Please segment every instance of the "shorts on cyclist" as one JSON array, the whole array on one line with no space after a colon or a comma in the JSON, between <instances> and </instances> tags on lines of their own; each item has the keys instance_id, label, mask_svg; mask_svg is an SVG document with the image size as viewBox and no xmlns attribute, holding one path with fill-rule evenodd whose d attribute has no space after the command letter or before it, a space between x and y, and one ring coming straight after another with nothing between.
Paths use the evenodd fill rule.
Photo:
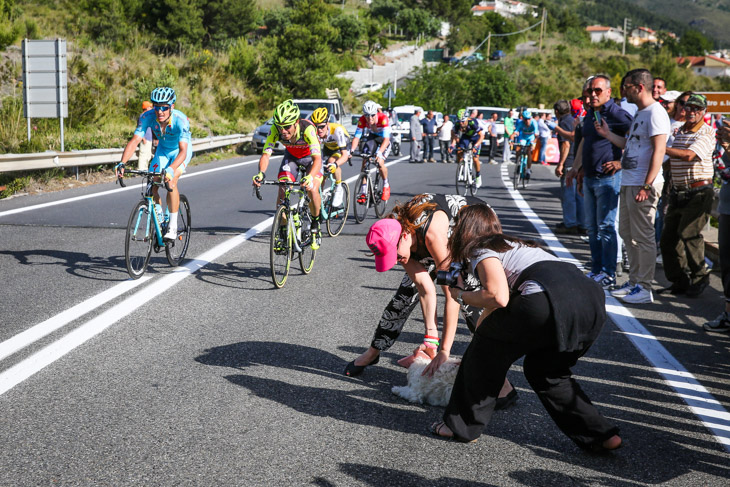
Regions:
<instances>
[{"instance_id":1,"label":"shorts on cyclist","mask_svg":"<svg viewBox=\"0 0 730 487\"><path fill-rule=\"evenodd\" d=\"M297 170L302 174L307 174L313 162L312 155L301 158L295 158L288 152L286 152L282 160L277 177L279 181L295 182L297 177ZM321 184L323 177L322 166L317 174L313 175L313 181L315 186Z\"/></svg>"},{"instance_id":2,"label":"shorts on cyclist","mask_svg":"<svg viewBox=\"0 0 730 487\"><path fill-rule=\"evenodd\" d=\"M339 148L335 150L326 147L322 147L322 161L324 165L332 156L336 161L342 157L342 149Z\"/></svg>"},{"instance_id":3,"label":"shorts on cyclist","mask_svg":"<svg viewBox=\"0 0 730 487\"><path fill-rule=\"evenodd\" d=\"M158 146L158 150L149 165L149 171L153 173L159 173L165 170L175 159L179 153L179 148L168 152L161 151ZM180 166L182 172L181 174L186 172L186 168L194 153L189 145L186 158Z\"/></svg>"},{"instance_id":4,"label":"shorts on cyclist","mask_svg":"<svg viewBox=\"0 0 730 487\"><path fill-rule=\"evenodd\" d=\"M527 137L518 139L518 145L521 146L532 146L535 142L535 138L536 137L532 136L531 137Z\"/></svg>"},{"instance_id":5,"label":"shorts on cyclist","mask_svg":"<svg viewBox=\"0 0 730 487\"><path fill-rule=\"evenodd\" d=\"M375 154L384 140L383 136L372 135L371 133L368 137L363 149L362 154ZM388 157L391 151L391 144L389 144L384 151L382 155L384 160Z\"/></svg>"},{"instance_id":6,"label":"shorts on cyclist","mask_svg":"<svg viewBox=\"0 0 730 487\"><path fill-rule=\"evenodd\" d=\"M479 140L479 134L471 137L461 137L457 143L457 150L469 150L472 145L476 150L476 154L479 155L481 147L476 147Z\"/></svg>"}]
</instances>

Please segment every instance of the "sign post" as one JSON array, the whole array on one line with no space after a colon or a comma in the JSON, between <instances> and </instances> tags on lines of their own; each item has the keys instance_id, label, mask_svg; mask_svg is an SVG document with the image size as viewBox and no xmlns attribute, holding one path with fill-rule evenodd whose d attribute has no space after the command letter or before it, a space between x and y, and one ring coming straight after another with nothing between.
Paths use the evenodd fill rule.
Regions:
<instances>
[{"instance_id":1,"label":"sign post","mask_svg":"<svg viewBox=\"0 0 730 487\"><path fill-rule=\"evenodd\" d=\"M64 118L68 117L67 61L66 48L66 41L62 39L50 40L32 40L24 39L22 43L24 107L24 115L27 120L28 136L29 142L31 137L31 118L59 118L60 124L61 152L64 152Z\"/></svg>"},{"instance_id":2,"label":"sign post","mask_svg":"<svg viewBox=\"0 0 730 487\"><path fill-rule=\"evenodd\" d=\"M384 95L384 97L388 99L388 107L390 110L391 106L391 100L396 98L396 96L391 87L390 88L389 86Z\"/></svg>"}]
</instances>

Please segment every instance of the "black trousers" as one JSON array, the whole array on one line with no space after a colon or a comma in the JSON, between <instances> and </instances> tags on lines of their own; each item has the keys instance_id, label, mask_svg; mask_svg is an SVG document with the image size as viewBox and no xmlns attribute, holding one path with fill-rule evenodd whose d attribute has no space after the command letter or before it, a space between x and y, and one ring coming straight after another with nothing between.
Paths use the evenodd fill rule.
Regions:
<instances>
[{"instance_id":1,"label":"black trousers","mask_svg":"<svg viewBox=\"0 0 730 487\"><path fill-rule=\"evenodd\" d=\"M618 428L612 425L598 412L580 386L572 377L571 368L591 345L586 345L585 349L573 352L558 352L555 336L555 324L549 302L544 292L524 296L517 294L511 297L508 306L492 313L477 330L462 360L455 382L450 401L442 418L459 439L472 440L479 437L490 420L493 413L496 400L510 366L521 357L525 356L523 367L525 376L547 411L560 429L580 447L588 449L618 433Z\"/></svg>"},{"instance_id":2,"label":"black trousers","mask_svg":"<svg viewBox=\"0 0 730 487\"><path fill-rule=\"evenodd\" d=\"M730 301L730 215L719 214L718 242L719 250L719 258L723 291L726 301Z\"/></svg>"}]
</instances>

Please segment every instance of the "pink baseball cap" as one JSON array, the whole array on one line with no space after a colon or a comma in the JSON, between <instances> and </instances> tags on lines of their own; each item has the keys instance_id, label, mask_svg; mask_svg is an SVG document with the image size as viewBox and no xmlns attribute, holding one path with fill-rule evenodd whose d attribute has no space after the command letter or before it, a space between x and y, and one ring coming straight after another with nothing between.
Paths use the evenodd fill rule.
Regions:
<instances>
[{"instance_id":1,"label":"pink baseball cap","mask_svg":"<svg viewBox=\"0 0 730 487\"><path fill-rule=\"evenodd\" d=\"M384 272L392 268L397 263L397 246L401 235L402 225L396 220L391 218L387 218L378 221L372 225L366 237L366 243L375 256L375 263L376 271L380 272Z\"/></svg>"}]
</instances>

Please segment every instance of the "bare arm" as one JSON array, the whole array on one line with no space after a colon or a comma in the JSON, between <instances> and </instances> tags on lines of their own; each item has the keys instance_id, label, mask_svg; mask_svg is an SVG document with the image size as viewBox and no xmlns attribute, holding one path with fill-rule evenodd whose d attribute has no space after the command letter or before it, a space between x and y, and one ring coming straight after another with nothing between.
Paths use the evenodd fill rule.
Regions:
<instances>
[{"instance_id":1,"label":"bare arm","mask_svg":"<svg viewBox=\"0 0 730 487\"><path fill-rule=\"evenodd\" d=\"M687 161L700 160L696 153L689 149L680 149L671 147L667 147L665 152L668 157L675 159L679 159L683 161Z\"/></svg>"}]
</instances>

